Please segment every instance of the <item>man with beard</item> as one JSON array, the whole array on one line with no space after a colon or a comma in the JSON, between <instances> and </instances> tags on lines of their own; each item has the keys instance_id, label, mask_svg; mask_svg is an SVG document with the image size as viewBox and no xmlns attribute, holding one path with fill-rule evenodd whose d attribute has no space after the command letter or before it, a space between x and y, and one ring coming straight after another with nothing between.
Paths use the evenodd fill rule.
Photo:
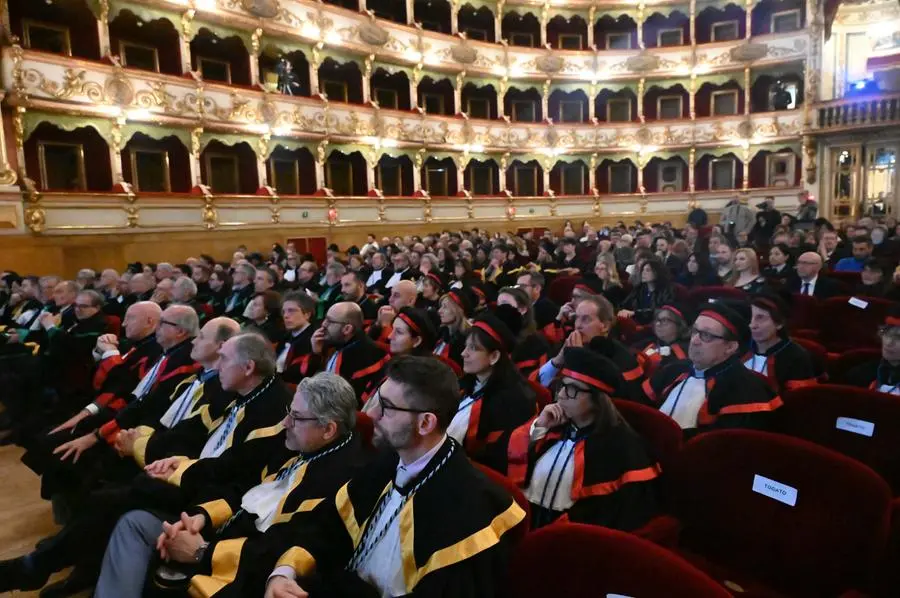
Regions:
<instances>
[{"instance_id":1,"label":"man with beard","mask_svg":"<svg viewBox=\"0 0 900 598\"><path fill-rule=\"evenodd\" d=\"M330 308L321 323L320 327L312 336L311 341L312 353L310 371L322 369L342 376L349 381L360 401L368 384L382 375L381 371L389 359L387 352L376 345L364 332L362 311L358 304L350 302L340 302Z\"/></svg>"},{"instance_id":2,"label":"man with beard","mask_svg":"<svg viewBox=\"0 0 900 598\"><path fill-rule=\"evenodd\" d=\"M445 433L459 403L459 389L456 377L449 367L432 358L407 356L392 361L379 392L379 405L373 412L376 445L387 448L372 465L359 473L307 517L294 519L289 536L294 545L283 553L267 582L266 598L297 596L352 598L383 596L440 596L447 598L496 596L505 573L510 547L508 532L524 520L524 513L511 497L476 470L459 445Z\"/></svg>"},{"instance_id":3,"label":"man with beard","mask_svg":"<svg viewBox=\"0 0 900 598\"><path fill-rule=\"evenodd\" d=\"M367 296L365 283L358 272L348 271L341 277L341 296L343 301L353 302L359 305L363 313L364 325L369 327L376 318L378 309L375 303Z\"/></svg>"}]
</instances>

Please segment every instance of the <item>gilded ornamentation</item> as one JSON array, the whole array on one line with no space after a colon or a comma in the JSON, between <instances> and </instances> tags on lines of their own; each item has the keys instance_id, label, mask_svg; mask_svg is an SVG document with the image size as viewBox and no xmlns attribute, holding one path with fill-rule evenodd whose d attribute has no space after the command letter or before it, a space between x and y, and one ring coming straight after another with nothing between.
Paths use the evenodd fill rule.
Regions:
<instances>
[{"instance_id":1,"label":"gilded ornamentation","mask_svg":"<svg viewBox=\"0 0 900 598\"><path fill-rule=\"evenodd\" d=\"M11 186L16 184L18 177L16 173L10 166L7 162L4 162L2 169L0 169L0 185L5 186Z\"/></svg>"},{"instance_id":2,"label":"gilded ornamentation","mask_svg":"<svg viewBox=\"0 0 900 598\"><path fill-rule=\"evenodd\" d=\"M135 97L134 89L121 65L116 61L113 72L106 80L104 86L104 99L108 102L122 107L131 105Z\"/></svg>"},{"instance_id":3,"label":"gilded ornamentation","mask_svg":"<svg viewBox=\"0 0 900 598\"><path fill-rule=\"evenodd\" d=\"M745 42L732 48L727 54L731 61L738 62L752 62L766 57L771 50L766 44L749 41Z\"/></svg>"},{"instance_id":4,"label":"gilded ornamentation","mask_svg":"<svg viewBox=\"0 0 900 598\"><path fill-rule=\"evenodd\" d=\"M142 89L135 94L134 102L138 107L147 109L156 108L161 108L167 113L173 111L173 107L176 97L168 92L164 82L148 81L147 84L150 90Z\"/></svg>"},{"instance_id":5,"label":"gilded ornamentation","mask_svg":"<svg viewBox=\"0 0 900 598\"><path fill-rule=\"evenodd\" d=\"M41 233L45 230L46 222L46 215L44 210L39 207L30 207L25 209L25 221L26 225L32 233Z\"/></svg>"},{"instance_id":6,"label":"gilded ornamentation","mask_svg":"<svg viewBox=\"0 0 900 598\"><path fill-rule=\"evenodd\" d=\"M139 211L137 207L133 205L129 205L125 207L126 218L127 228L137 228L139 219Z\"/></svg>"},{"instance_id":7,"label":"gilded ornamentation","mask_svg":"<svg viewBox=\"0 0 900 598\"><path fill-rule=\"evenodd\" d=\"M13 44L10 49L13 63L12 82L12 94L14 98L21 102L27 102L27 87L25 83L24 69L23 65L24 59L23 48L18 44Z\"/></svg>"},{"instance_id":8,"label":"gilded ornamentation","mask_svg":"<svg viewBox=\"0 0 900 598\"><path fill-rule=\"evenodd\" d=\"M534 65L536 69L544 73L551 74L556 73L562 70L564 65L564 61L562 57L555 54L550 50L547 50L547 53L539 57L534 60Z\"/></svg>"},{"instance_id":9,"label":"gilded ornamentation","mask_svg":"<svg viewBox=\"0 0 900 598\"><path fill-rule=\"evenodd\" d=\"M182 14L181 21L182 34L186 40L192 40L194 36L193 25L193 20L196 13L195 9L188 9Z\"/></svg>"},{"instance_id":10,"label":"gilded ornamentation","mask_svg":"<svg viewBox=\"0 0 900 598\"><path fill-rule=\"evenodd\" d=\"M99 83L84 80L88 71L68 68L64 71L62 84L47 79L43 74L34 69L27 69L23 74L23 81L27 86L35 87L56 99L67 99L73 96L85 95L91 102L100 103L104 100L104 89Z\"/></svg>"},{"instance_id":11,"label":"gilded ornamentation","mask_svg":"<svg viewBox=\"0 0 900 598\"><path fill-rule=\"evenodd\" d=\"M779 58L801 54L805 53L807 48L807 43L805 39L797 38L791 47L780 47L772 45L767 46L768 50L766 56L770 58Z\"/></svg>"},{"instance_id":12,"label":"gilded ornamentation","mask_svg":"<svg viewBox=\"0 0 900 598\"><path fill-rule=\"evenodd\" d=\"M815 140L808 136L804 136L803 141L803 148L805 153L806 163L805 167L806 173L806 182L811 185L816 183L817 177L817 148Z\"/></svg>"},{"instance_id":13,"label":"gilded ornamentation","mask_svg":"<svg viewBox=\"0 0 900 598\"><path fill-rule=\"evenodd\" d=\"M318 164L323 165L325 164L327 156L326 155L326 149L329 144L329 140L326 138L321 141L317 146L316 151L316 159Z\"/></svg>"},{"instance_id":14,"label":"gilded ornamentation","mask_svg":"<svg viewBox=\"0 0 900 598\"><path fill-rule=\"evenodd\" d=\"M38 190L35 181L27 176L22 176L22 192L24 200L27 204L35 204L39 202L42 196Z\"/></svg>"},{"instance_id":15,"label":"gilded ornamentation","mask_svg":"<svg viewBox=\"0 0 900 598\"><path fill-rule=\"evenodd\" d=\"M16 106L13 119L15 143L16 147L19 152L23 151L25 138L24 133L24 115L27 109L23 106Z\"/></svg>"},{"instance_id":16,"label":"gilded ornamentation","mask_svg":"<svg viewBox=\"0 0 900 598\"><path fill-rule=\"evenodd\" d=\"M458 44L454 45L450 50L450 54L455 61L461 64L467 65L475 63L478 57L478 52L468 44L468 40L463 36Z\"/></svg>"},{"instance_id":17,"label":"gilded ornamentation","mask_svg":"<svg viewBox=\"0 0 900 598\"><path fill-rule=\"evenodd\" d=\"M214 230L218 225L218 214L216 208L210 203L206 203L202 210L202 220L204 225L207 230Z\"/></svg>"},{"instance_id":18,"label":"gilded ornamentation","mask_svg":"<svg viewBox=\"0 0 900 598\"><path fill-rule=\"evenodd\" d=\"M280 224L280 208L272 206L274 207L270 207L271 215L271 222L274 224Z\"/></svg>"},{"instance_id":19,"label":"gilded ornamentation","mask_svg":"<svg viewBox=\"0 0 900 598\"><path fill-rule=\"evenodd\" d=\"M191 155L196 158L200 159L199 158L201 151L201 137L203 133L203 127L195 127L191 132Z\"/></svg>"},{"instance_id":20,"label":"gilded ornamentation","mask_svg":"<svg viewBox=\"0 0 900 598\"><path fill-rule=\"evenodd\" d=\"M279 13L280 7L277 0L241 0L240 3L243 9L255 16L261 18L275 18Z\"/></svg>"},{"instance_id":21,"label":"gilded ornamentation","mask_svg":"<svg viewBox=\"0 0 900 598\"><path fill-rule=\"evenodd\" d=\"M645 50L640 53L640 54L630 57L624 62L627 69L633 72L648 72L657 70L660 67L661 59Z\"/></svg>"},{"instance_id":22,"label":"gilded ornamentation","mask_svg":"<svg viewBox=\"0 0 900 598\"><path fill-rule=\"evenodd\" d=\"M388 31L379 25L374 18L374 14L370 10L371 19L359 25L357 30L357 34L362 41L367 44L376 47L382 47L387 44L391 37Z\"/></svg>"},{"instance_id":23,"label":"gilded ornamentation","mask_svg":"<svg viewBox=\"0 0 900 598\"><path fill-rule=\"evenodd\" d=\"M263 35L263 28L256 28L251 36L251 50L252 56L257 57L259 56L261 48L261 42Z\"/></svg>"}]
</instances>

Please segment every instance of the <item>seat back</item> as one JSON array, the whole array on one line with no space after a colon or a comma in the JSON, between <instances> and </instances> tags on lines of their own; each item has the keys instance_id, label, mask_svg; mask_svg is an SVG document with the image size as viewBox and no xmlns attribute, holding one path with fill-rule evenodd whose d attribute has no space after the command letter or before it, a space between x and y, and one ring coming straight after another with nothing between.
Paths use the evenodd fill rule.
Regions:
<instances>
[{"instance_id":1,"label":"seat back","mask_svg":"<svg viewBox=\"0 0 900 598\"><path fill-rule=\"evenodd\" d=\"M374 429L374 423L369 415L361 411L357 411L356 416L356 423L355 430L360 436L362 443L366 450L374 451L373 441Z\"/></svg>"},{"instance_id":2,"label":"seat back","mask_svg":"<svg viewBox=\"0 0 900 598\"><path fill-rule=\"evenodd\" d=\"M874 348L861 348L843 352L834 360L829 363L829 381L833 383L839 384L847 382L846 376L854 368L869 362L880 360L882 353L880 349Z\"/></svg>"},{"instance_id":3,"label":"seat back","mask_svg":"<svg viewBox=\"0 0 900 598\"><path fill-rule=\"evenodd\" d=\"M833 297L822 302L820 306L821 320L821 338L823 343L829 350L838 352L849 349L880 345L877 333L893 305L892 301L876 298L866 298L864 309L850 304L850 297Z\"/></svg>"},{"instance_id":4,"label":"seat back","mask_svg":"<svg viewBox=\"0 0 900 598\"><path fill-rule=\"evenodd\" d=\"M788 323L788 328L792 331L808 329L819 329L819 301L814 297L797 293L793 293L791 300L791 306L790 317Z\"/></svg>"},{"instance_id":5,"label":"seat back","mask_svg":"<svg viewBox=\"0 0 900 598\"><path fill-rule=\"evenodd\" d=\"M711 299L733 301L741 301L747 299L747 295L744 291L732 287L720 286L702 286L691 289L688 294L687 302L690 309L695 310L701 305L708 302Z\"/></svg>"},{"instance_id":6,"label":"seat back","mask_svg":"<svg viewBox=\"0 0 900 598\"><path fill-rule=\"evenodd\" d=\"M648 541L627 533L598 526L566 523L552 525L528 534L513 555L506 597L525 597L599 598L616 595L637 597L664 596L668 598L725 598L731 595L706 575L675 554Z\"/></svg>"},{"instance_id":7,"label":"seat back","mask_svg":"<svg viewBox=\"0 0 900 598\"><path fill-rule=\"evenodd\" d=\"M627 400L614 399L613 403L627 423L645 440L652 455L662 466L664 472L682 448L683 442L683 431L676 422L656 409Z\"/></svg>"},{"instance_id":8,"label":"seat back","mask_svg":"<svg viewBox=\"0 0 900 598\"><path fill-rule=\"evenodd\" d=\"M553 402L553 396L549 389L548 389L535 380L530 379L526 379L531 389L535 392L538 414L544 407Z\"/></svg>"},{"instance_id":9,"label":"seat back","mask_svg":"<svg viewBox=\"0 0 900 598\"><path fill-rule=\"evenodd\" d=\"M105 314L106 328L107 333L116 335L118 337L121 333L121 319L115 315Z\"/></svg>"},{"instance_id":10,"label":"seat back","mask_svg":"<svg viewBox=\"0 0 900 598\"><path fill-rule=\"evenodd\" d=\"M780 411L782 431L792 436L805 439L834 450L868 465L881 475L890 485L895 496L900 494L900 444L897 440L900 436L900 401L897 397L862 388L829 384L798 389L783 397L784 405Z\"/></svg>"},{"instance_id":11,"label":"seat back","mask_svg":"<svg viewBox=\"0 0 900 598\"><path fill-rule=\"evenodd\" d=\"M531 505L519 487L511 480L505 476L484 465L472 461L471 464L493 482L508 492L516 503L522 508L525 513L525 517L511 532L514 545L517 545L525 536L531 528Z\"/></svg>"},{"instance_id":12,"label":"seat back","mask_svg":"<svg viewBox=\"0 0 900 598\"><path fill-rule=\"evenodd\" d=\"M730 570L743 573L778 591L796 597L835 596L852 587L865 587L886 546L890 514L890 488L874 471L859 462L812 443L782 435L748 430L731 430L705 433L686 443L663 480L669 507L682 523L681 544ZM789 502L792 495L795 499L792 506L772 497L777 496Z\"/></svg>"},{"instance_id":13,"label":"seat back","mask_svg":"<svg viewBox=\"0 0 900 598\"><path fill-rule=\"evenodd\" d=\"M792 337L791 340L798 345L804 348L811 357L814 367L816 376L819 382L825 382L827 378L827 372L828 358L827 351L823 345L813 340L800 337Z\"/></svg>"},{"instance_id":14,"label":"seat back","mask_svg":"<svg viewBox=\"0 0 900 598\"><path fill-rule=\"evenodd\" d=\"M570 301L573 288L580 278L572 276L558 276L548 285L547 292L548 299L561 306Z\"/></svg>"}]
</instances>

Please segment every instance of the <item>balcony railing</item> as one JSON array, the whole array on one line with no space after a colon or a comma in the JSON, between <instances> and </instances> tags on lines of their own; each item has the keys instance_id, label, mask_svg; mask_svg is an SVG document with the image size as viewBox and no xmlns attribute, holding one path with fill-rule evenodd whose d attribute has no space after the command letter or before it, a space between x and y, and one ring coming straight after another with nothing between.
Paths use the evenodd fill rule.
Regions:
<instances>
[{"instance_id":1,"label":"balcony railing","mask_svg":"<svg viewBox=\"0 0 900 598\"><path fill-rule=\"evenodd\" d=\"M900 124L900 94L886 95L842 99L817 105L817 125L820 130L836 130L854 128L863 128L881 126L891 124Z\"/></svg>"}]
</instances>

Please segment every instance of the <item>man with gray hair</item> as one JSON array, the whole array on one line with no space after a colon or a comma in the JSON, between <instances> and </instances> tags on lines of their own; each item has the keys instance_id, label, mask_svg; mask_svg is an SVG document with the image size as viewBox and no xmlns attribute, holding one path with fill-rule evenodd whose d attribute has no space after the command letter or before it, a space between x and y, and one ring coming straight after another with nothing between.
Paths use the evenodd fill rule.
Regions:
<instances>
[{"instance_id":1,"label":"man with gray hair","mask_svg":"<svg viewBox=\"0 0 900 598\"><path fill-rule=\"evenodd\" d=\"M265 569L259 567L259 559L273 539L283 535L287 526L273 526L289 519L296 513L305 513L335 493L350 477L352 470L364 460L363 445L355 432L356 398L351 386L340 376L324 372L301 381L283 422L285 433L249 441L218 459L215 467L190 467L180 477L182 493L204 500L169 523L147 511L131 511L119 521L109 543L95 594L98 598L139 595L153 554L157 549L165 560L192 566L180 585L199 589L211 582L213 555L220 549L237 544L240 552L230 562L227 573L216 565L216 578L224 572L231 582L219 591L227 596L251 595L264 583ZM236 485L234 471L243 472ZM248 464L256 467L247 472ZM172 578L170 569L165 577Z\"/></svg>"},{"instance_id":2,"label":"man with gray hair","mask_svg":"<svg viewBox=\"0 0 900 598\"><path fill-rule=\"evenodd\" d=\"M346 267L341 263L336 261L329 264L326 268L324 282L318 295L317 316L317 320L321 320L330 307L336 303L341 297L341 279L346 272Z\"/></svg>"},{"instance_id":3,"label":"man with gray hair","mask_svg":"<svg viewBox=\"0 0 900 598\"><path fill-rule=\"evenodd\" d=\"M202 325L206 320L209 315L205 305L200 303L197 298L198 292L198 287L195 281L185 275L175 280L173 284L171 293L173 303L190 306L194 309L197 314L199 322Z\"/></svg>"},{"instance_id":4,"label":"man with gray hair","mask_svg":"<svg viewBox=\"0 0 900 598\"><path fill-rule=\"evenodd\" d=\"M235 266L232 276L232 290L225 302L225 310L224 315L240 321L247 306L254 294L254 279L256 275L256 269L250 264L245 262Z\"/></svg>"},{"instance_id":5,"label":"man with gray hair","mask_svg":"<svg viewBox=\"0 0 900 598\"><path fill-rule=\"evenodd\" d=\"M76 277L76 281L79 286L84 289L93 289L96 279L96 271L86 268L78 271Z\"/></svg>"}]
</instances>

